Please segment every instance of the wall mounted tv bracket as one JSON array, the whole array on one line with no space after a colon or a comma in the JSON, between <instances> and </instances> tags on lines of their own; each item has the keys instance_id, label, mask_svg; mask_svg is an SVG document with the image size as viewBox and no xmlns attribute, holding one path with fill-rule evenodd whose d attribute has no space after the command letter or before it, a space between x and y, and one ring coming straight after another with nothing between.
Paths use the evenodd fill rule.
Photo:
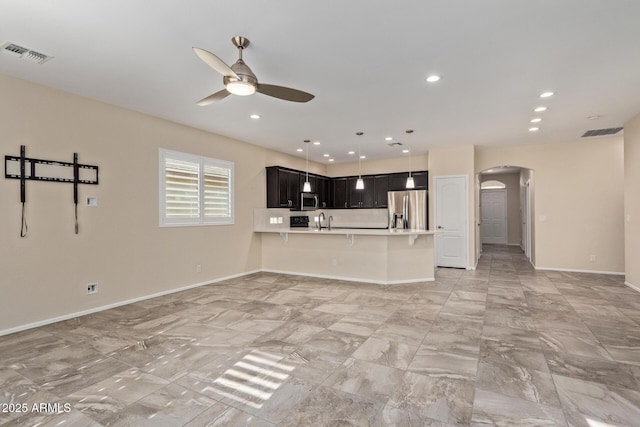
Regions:
<instances>
[{"instance_id":1,"label":"wall mounted tv bracket","mask_svg":"<svg viewBox=\"0 0 640 427\"><path fill-rule=\"evenodd\" d=\"M26 181L30 180L56 182L73 183L73 192L75 223L75 232L77 235L79 231L78 222L78 184L85 184L98 185L98 166L88 165L78 163L78 154L74 152L73 162L62 162L50 160L45 160L25 157L26 148L23 144L20 149L20 156L5 156L5 178L10 179L20 179L20 198L22 206L21 237L26 237L28 230L25 213L26 193Z\"/></svg>"}]
</instances>

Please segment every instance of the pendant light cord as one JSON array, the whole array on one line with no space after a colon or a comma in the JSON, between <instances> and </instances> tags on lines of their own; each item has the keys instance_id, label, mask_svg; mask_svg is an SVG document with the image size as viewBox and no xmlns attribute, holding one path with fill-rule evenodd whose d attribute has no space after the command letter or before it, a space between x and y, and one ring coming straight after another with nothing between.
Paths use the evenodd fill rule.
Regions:
<instances>
[{"instance_id":1,"label":"pendant light cord","mask_svg":"<svg viewBox=\"0 0 640 427\"><path fill-rule=\"evenodd\" d=\"M410 138L407 138L409 142L409 148L410 160L410 164L409 177L413 176L412 175L412 143L410 142ZM408 136L412 134L413 132L414 131L410 129L405 131L406 132Z\"/></svg>"}]
</instances>

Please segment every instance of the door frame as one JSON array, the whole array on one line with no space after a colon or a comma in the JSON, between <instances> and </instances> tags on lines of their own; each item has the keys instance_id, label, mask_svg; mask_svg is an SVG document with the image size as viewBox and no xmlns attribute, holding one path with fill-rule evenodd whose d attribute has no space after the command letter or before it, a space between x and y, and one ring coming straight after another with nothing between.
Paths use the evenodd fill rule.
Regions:
<instances>
[{"instance_id":1,"label":"door frame","mask_svg":"<svg viewBox=\"0 0 640 427\"><path fill-rule=\"evenodd\" d=\"M530 181L528 180L524 185L524 205L522 215L523 213L523 231L522 229L524 243L523 248L526 258L531 261L531 217L531 196Z\"/></svg>"},{"instance_id":2,"label":"door frame","mask_svg":"<svg viewBox=\"0 0 640 427\"><path fill-rule=\"evenodd\" d=\"M508 230L509 230L508 223L508 196L506 188L502 189L489 189L481 190L480 201L480 223L482 223L482 194L489 193L496 193L503 194L504 203L503 206L504 210L503 214L504 220L503 226L504 230L505 242L502 244L508 245L509 241ZM481 230L481 244L484 244L482 229Z\"/></svg>"},{"instance_id":3,"label":"door frame","mask_svg":"<svg viewBox=\"0 0 640 427\"><path fill-rule=\"evenodd\" d=\"M438 176L434 176L434 188L435 192L434 203L434 221L437 228L438 220L438 206L439 202L438 181L442 179L452 179L450 178L462 179L464 185L463 189L464 197L464 203L463 250L463 260L464 267L459 268L471 269L469 258L469 243L470 239L469 220L469 175L440 175ZM435 266L439 266L440 250L439 237L442 233L437 233L434 237Z\"/></svg>"}]
</instances>

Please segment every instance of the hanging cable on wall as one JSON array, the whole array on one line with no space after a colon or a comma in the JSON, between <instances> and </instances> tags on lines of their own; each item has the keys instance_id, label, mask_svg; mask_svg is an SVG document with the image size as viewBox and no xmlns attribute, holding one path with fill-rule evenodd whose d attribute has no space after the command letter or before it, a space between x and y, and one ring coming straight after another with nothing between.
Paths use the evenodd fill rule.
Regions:
<instances>
[{"instance_id":1,"label":"hanging cable on wall","mask_svg":"<svg viewBox=\"0 0 640 427\"><path fill-rule=\"evenodd\" d=\"M26 169L25 161L26 147L22 144L20 154L20 174L21 186L20 190L21 204L21 229L20 234L21 238L25 238L28 232L28 227L26 219L25 205L26 201Z\"/></svg>"},{"instance_id":2,"label":"hanging cable on wall","mask_svg":"<svg viewBox=\"0 0 640 427\"><path fill-rule=\"evenodd\" d=\"M74 179L73 183L74 187L73 193L74 201L75 229L75 234L79 234L78 213L78 191L79 175L78 158L78 154L74 153L73 165L74 173Z\"/></svg>"}]
</instances>

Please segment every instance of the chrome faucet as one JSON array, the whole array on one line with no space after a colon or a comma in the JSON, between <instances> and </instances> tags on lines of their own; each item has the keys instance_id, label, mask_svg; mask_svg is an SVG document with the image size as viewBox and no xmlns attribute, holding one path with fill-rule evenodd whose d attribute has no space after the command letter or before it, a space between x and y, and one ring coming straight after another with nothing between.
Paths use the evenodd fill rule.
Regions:
<instances>
[{"instance_id":1,"label":"chrome faucet","mask_svg":"<svg viewBox=\"0 0 640 427\"><path fill-rule=\"evenodd\" d=\"M320 212L319 216L318 217L318 230L321 230L322 228L322 220L326 219L325 216L324 212Z\"/></svg>"},{"instance_id":2,"label":"chrome faucet","mask_svg":"<svg viewBox=\"0 0 640 427\"><path fill-rule=\"evenodd\" d=\"M328 228L327 226L328 231L331 231L331 222L333 219L334 218L330 215L328 218Z\"/></svg>"}]
</instances>

